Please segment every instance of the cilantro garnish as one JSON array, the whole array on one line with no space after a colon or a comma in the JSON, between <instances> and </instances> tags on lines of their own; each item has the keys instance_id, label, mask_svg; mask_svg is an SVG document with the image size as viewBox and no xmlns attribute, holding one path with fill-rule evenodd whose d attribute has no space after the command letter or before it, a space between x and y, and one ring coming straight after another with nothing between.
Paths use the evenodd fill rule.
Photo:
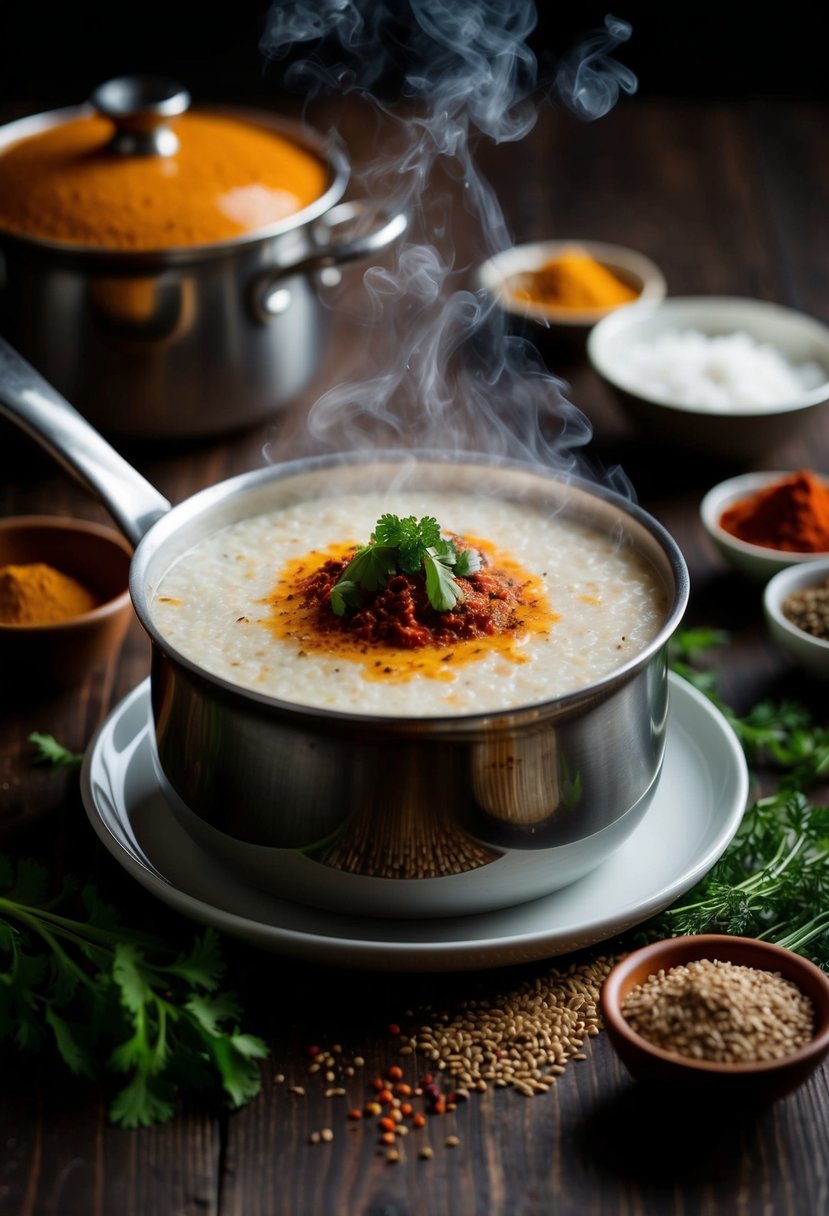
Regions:
<instances>
[{"instance_id":1,"label":"cilantro garnish","mask_svg":"<svg viewBox=\"0 0 829 1216\"><path fill-rule=\"evenodd\" d=\"M268 1053L263 1041L239 1030L240 1010L234 996L218 989L224 970L217 934L210 928L183 953L148 934L121 925L114 909L102 902L92 886L82 890L83 916L70 918L57 910L77 886L71 879L56 898L49 896L46 868L25 859L15 865L0 855L0 1040L19 1050L36 1049L51 1041L72 1074L93 1079L107 1072L123 1078L109 1108L112 1121L127 1128L165 1122L173 1116L177 1091L220 1089L231 1106L239 1107L260 1092L261 1078L257 1060Z\"/></svg>"},{"instance_id":2,"label":"cilantro garnish","mask_svg":"<svg viewBox=\"0 0 829 1216\"><path fill-rule=\"evenodd\" d=\"M51 735L38 732L33 732L28 735L28 741L35 745L37 752L37 761L51 766L55 768L72 767L80 765L84 758L83 753L74 753L61 744Z\"/></svg>"},{"instance_id":3,"label":"cilantro garnish","mask_svg":"<svg viewBox=\"0 0 829 1216\"><path fill-rule=\"evenodd\" d=\"M363 593L381 590L398 571L409 574L424 573L427 597L432 607L439 612L448 611L465 598L456 577L467 577L481 568L481 555L474 549L458 550L452 541L441 536L439 525L433 517L400 517L385 513L377 522L368 544L358 549L330 593L330 601L333 612L342 617L347 611L359 608Z\"/></svg>"}]
</instances>

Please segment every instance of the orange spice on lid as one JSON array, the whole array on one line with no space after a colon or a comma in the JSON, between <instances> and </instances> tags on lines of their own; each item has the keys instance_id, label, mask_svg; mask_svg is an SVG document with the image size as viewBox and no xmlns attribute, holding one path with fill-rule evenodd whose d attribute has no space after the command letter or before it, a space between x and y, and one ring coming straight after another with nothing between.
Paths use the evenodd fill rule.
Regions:
<instances>
[{"instance_id":1,"label":"orange spice on lid","mask_svg":"<svg viewBox=\"0 0 829 1216\"><path fill-rule=\"evenodd\" d=\"M121 156L110 151L113 125L100 115L69 120L12 145L0 155L0 228L23 236L69 244L125 250L154 250L202 245L227 240L271 226L307 206L327 189L328 169L321 159L295 142L264 126L222 115L185 112L171 123L180 143L174 156Z\"/></svg>"}]
</instances>

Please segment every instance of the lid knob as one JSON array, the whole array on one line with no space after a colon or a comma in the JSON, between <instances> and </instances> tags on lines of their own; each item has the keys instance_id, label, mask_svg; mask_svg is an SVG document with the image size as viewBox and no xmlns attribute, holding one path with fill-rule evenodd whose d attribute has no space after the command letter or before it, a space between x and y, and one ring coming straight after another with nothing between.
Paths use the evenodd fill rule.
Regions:
<instances>
[{"instance_id":1,"label":"lid knob","mask_svg":"<svg viewBox=\"0 0 829 1216\"><path fill-rule=\"evenodd\" d=\"M168 125L168 120L181 114L189 108L191 98L187 90L174 80L143 76L124 76L103 83L94 90L90 99L96 109L115 124L115 133L107 148L116 155L141 156L172 156L178 151L179 141L175 133Z\"/></svg>"}]
</instances>

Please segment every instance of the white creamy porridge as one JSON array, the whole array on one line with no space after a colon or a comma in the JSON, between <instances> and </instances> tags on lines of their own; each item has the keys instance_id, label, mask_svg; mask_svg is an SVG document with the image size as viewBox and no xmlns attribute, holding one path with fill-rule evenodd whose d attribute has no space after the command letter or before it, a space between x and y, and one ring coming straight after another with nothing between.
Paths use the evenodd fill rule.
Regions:
<instances>
[{"instance_id":1,"label":"white creamy porridge","mask_svg":"<svg viewBox=\"0 0 829 1216\"><path fill-rule=\"evenodd\" d=\"M158 631L177 651L210 672L244 688L302 705L387 716L432 716L484 712L530 704L571 692L607 675L643 649L663 625L667 610L665 590L648 563L629 546L621 546L589 527L527 506L465 494L404 491L317 499L233 523L193 547L164 575L151 600L151 614ZM441 679L420 676L389 683L367 677L364 664L301 645L295 638L278 638L268 624L268 598L287 562L342 541L367 542L380 515L434 515L445 532L488 540L541 580L551 611L549 631L516 638L511 655L482 647L480 656L454 670L441 670Z\"/></svg>"}]
</instances>

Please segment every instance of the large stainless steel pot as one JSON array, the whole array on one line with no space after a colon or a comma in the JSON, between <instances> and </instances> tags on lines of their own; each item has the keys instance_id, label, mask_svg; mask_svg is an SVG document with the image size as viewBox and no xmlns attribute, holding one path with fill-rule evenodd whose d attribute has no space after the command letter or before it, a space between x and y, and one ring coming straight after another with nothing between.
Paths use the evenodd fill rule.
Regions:
<instances>
[{"instance_id":1,"label":"large stainless steel pot","mask_svg":"<svg viewBox=\"0 0 829 1216\"><path fill-rule=\"evenodd\" d=\"M539 896L574 880L599 864L636 827L655 793L663 758L669 692L664 648L684 613L688 595L687 567L674 540L644 511L605 489L562 479L544 468L477 455L365 454L309 459L251 472L204 490L171 509L168 503L6 345L0 347L0 407L100 496L126 535L137 545L131 568L131 592L136 611L152 642L152 708L159 780L191 835L235 870L294 899L331 908L383 915L442 915L505 906ZM664 587L668 607L662 627L648 647L606 678L569 695L505 712L442 718L397 719L309 709L234 686L177 653L158 632L149 609L154 589L171 564L201 538L236 520L297 501L388 484L444 485L449 471L452 487L529 503L587 519L648 558Z\"/></svg>"},{"instance_id":2,"label":"large stainless steel pot","mask_svg":"<svg viewBox=\"0 0 829 1216\"><path fill-rule=\"evenodd\" d=\"M310 382L323 359L331 314L320 297L320 274L382 250L404 231L407 219L365 199L342 202L351 170L342 149L306 127L261 112L223 111L277 132L319 157L329 173L326 189L313 203L279 223L232 240L191 247L130 251L65 244L0 230L0 275L5 332L20 351L99 429L110 434L147 440L207 436L252 426L286 405ZM166 83L127 77L96 92L107 99L107 116L120 125L129 155L151 155L164 146L165 119L187 107L187 93ZM12 144L94 111L91 105L37 114L0 127L0 157ZM136 142L134 127L139 118L147 126L146 143Z\"/></svg>"}]
</instances>

